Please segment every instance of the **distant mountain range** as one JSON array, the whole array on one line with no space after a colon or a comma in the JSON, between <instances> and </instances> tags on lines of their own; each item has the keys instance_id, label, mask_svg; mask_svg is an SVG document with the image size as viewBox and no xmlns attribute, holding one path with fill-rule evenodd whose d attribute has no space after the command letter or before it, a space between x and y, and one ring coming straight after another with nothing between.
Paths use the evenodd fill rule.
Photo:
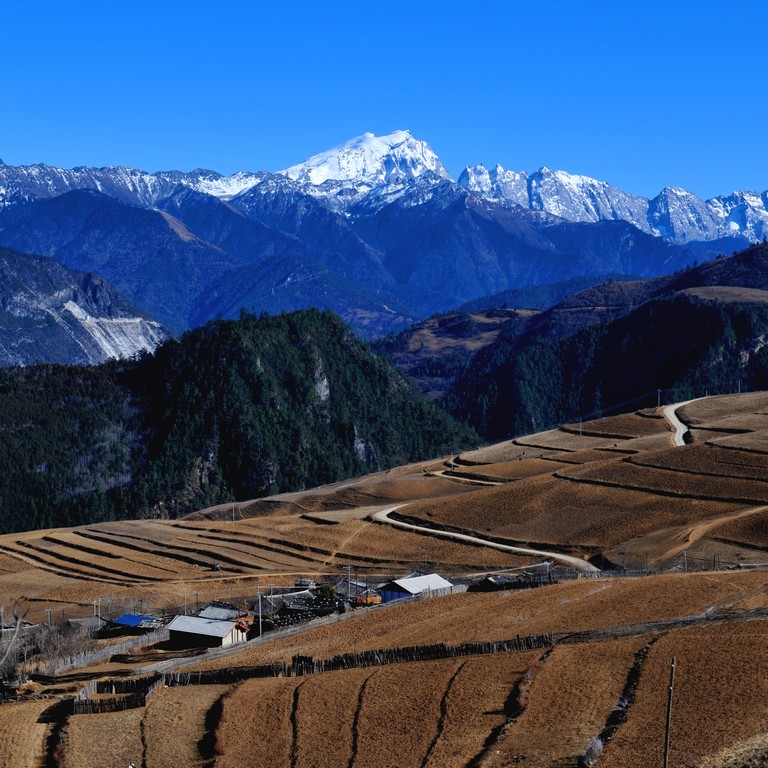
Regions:
<instances>
[{"instance_id":1,"label":"distant mountain range","mask_svg":"<svg viewBox=\"0 0 768 768\"><path fill-rule=\"evenodd\" d=\"M78 168L65 170L43 165L13 167L0 163L0 243L18 251L46 256L75 271L99 274L142 311L177 332L203 324L208 319L237 317L241 310L279 312L315 306L336 311L363 337L376 337L432 314L490 294L591 275L611 273L654 277L742 248L768 233L767 193L740 192L706 201L671 186L651 201L599 181L543 168L531 174L472 166L455 182L428 144L403 130L379 138L368 133L279 173L255 172L224 176L211 171L149 173L127 168Z\"/></svg>"}]
</instances>

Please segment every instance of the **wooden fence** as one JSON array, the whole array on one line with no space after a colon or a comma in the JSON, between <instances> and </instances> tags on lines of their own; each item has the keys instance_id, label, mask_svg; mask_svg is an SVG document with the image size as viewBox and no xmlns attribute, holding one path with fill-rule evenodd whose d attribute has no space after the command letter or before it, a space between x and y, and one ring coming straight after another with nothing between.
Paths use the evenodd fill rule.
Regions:
<instances>
[{"instance_id":1,"label":"wooden fence","mask_svg":"<svg viewBox=\"0 0 768 768\"><path fill-rule=\"evenodd\" d=\"M135 648L154 644L168 640L169 634L168 629L159 629L146 634L137 636L117 644L106 646L97 650L83 652L78 654L65 656L54 659L45 659L35 658L23 666L23 674L28 675L41 675L52 676L75 669L108 660L113 654L124 653Z\"/></svg>"},{"instance_id":2,"label":"wooden fence","mask_svg":"<svg viewBox=\"0 0 768 768\"><path fill-rule=\"evenodd\" d=\"M485 643L468 643L452 646L440 644L383 649L339 655L329 659L315 659L310 656L294 656L290 664L286 663L252 666L195 672L174 672L163 675L165 685L228 684L254 678L279 677L296 677L334 671L419 661L426 661L543 648L553 645L553 637L548 634L518 637L512 639Z\"/></svg>"},{"instance_id":3,"label":"wooden fence","mask_svg":"<svg viewBox=\"0 0 768 768\"><path fill-rule=\"evenodd\" d=\"M164 685L163 677L159 674L149 677L91 681L81 688L77 696L73 701L72 714L97 714L114 712L143 707L151 700ZM104 698L93 698L105 694L113 694Z\"/></svg>"}]
</instances>

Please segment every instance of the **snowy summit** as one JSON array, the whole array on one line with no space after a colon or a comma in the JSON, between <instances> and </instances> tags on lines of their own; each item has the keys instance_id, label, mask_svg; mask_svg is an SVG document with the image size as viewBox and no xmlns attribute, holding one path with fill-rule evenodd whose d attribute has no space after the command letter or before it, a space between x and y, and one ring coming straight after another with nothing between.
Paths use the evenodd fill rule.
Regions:
<instances>
[{"instance_id":1,"label":"snowy summit","mask_svg":"<svg viewBox=\"0 0 768 768\"><path fill-rule=\"evenodd\" d=\"M426 142L414 138L409 131L399 130L385 136L378 137L370 132L354 138L332 149L313 156L303 163L291 167L281 172L293 180L315 186L323 184L328 181L361 183L372 188L383 185L400 185L412 182L428 171L444 179L452 179L437 156Z\"/></svg>"}]
</instances>

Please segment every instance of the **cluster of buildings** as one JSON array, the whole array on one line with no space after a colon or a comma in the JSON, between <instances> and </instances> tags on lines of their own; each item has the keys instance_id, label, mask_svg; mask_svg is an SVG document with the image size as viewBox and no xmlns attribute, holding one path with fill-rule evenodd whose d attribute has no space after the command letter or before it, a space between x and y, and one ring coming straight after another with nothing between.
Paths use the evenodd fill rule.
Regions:
<instances>
[{"instance_id":1,"label":"cluster of buildings","mask_svg":"<svg viewBox=\"0 0 768 768\"><path fill-rule=\"evenodd\" d=\"M272 630L281 629L317 618L346 611L348 608L388 603L397 600L439 596L463 590L437 574L416 574L373 586L349 576L335 584L316 586L311 580L298 579L293 588L272 588L268 594L260 594L253 604L241 607L221 601L213 601L192 615L184 614L176 615L167 626L170 644L176 647L222 647L242 642ZM154 617L128 613L114 619L111 624L116 631L134 634L152 631L164 627L163 622Z\"/></svg>"},{"instance_id":2,"label":"cluster of buildings","mask_svg":"<svg viewBox=\"0 0 768 768\"><path fill-rule=\"evenodd\" d=\"M455 584L436 573L415 572L405 577L373 585L352 577L351 571L346 578L317 586L311 579L297 579L292 587L271 587L269 593L260 594L253 603L239 606L221 601L212 601L193 614L184 613L175 616L168 624L156 617L130 613L124 614L109 622L110 629L121 634L140 634L166 628L169 633L169 643L175 647L216 648L240 643L274 630L282 629L328 615L344 612L351 608L390 603L394 601L433 597L464 591L510 590L537 587L551 582L553 576L549 562L515 574L488 576L468 584Z\"/></svg>"}]
</instances>

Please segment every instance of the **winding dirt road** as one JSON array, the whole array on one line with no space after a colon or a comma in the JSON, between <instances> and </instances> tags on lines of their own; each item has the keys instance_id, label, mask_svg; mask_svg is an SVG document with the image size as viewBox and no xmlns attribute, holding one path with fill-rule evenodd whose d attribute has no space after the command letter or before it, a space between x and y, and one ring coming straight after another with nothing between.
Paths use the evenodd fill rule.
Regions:
<instances>
[{"instance_id":1,"label":"winding dirt road","mask_svg":"<svg viewBox=\"0 0 768 768\"><path fill-rule=\"evenodd\" d=\"M663 415L675 431L673 438L673 444L676 446L685 446L685 434L689 432L689 428L677 417L677 410L682 407L703 398L695 398L690 400L665 406L662 411Z\"/></svg>"},{"instance_id":2,"label":"winding dirt road","mask_svg":"<svg viewBox=\"0 0 768 768\"><path fill-rule=\"evenodd\" d=\"M590 563L580 558L542 550L524 548L496 543L480 537L454 532L444 531L395 520L389 517L391 513L405 506L405 503L386 508L372 514L372 518L380 522L392 525L399 528L442 538L458 540L480 545L515 554L537 556L558 561L572 568L588 573L598 573L599 569Z\"/></svg>"}]
</instances>

